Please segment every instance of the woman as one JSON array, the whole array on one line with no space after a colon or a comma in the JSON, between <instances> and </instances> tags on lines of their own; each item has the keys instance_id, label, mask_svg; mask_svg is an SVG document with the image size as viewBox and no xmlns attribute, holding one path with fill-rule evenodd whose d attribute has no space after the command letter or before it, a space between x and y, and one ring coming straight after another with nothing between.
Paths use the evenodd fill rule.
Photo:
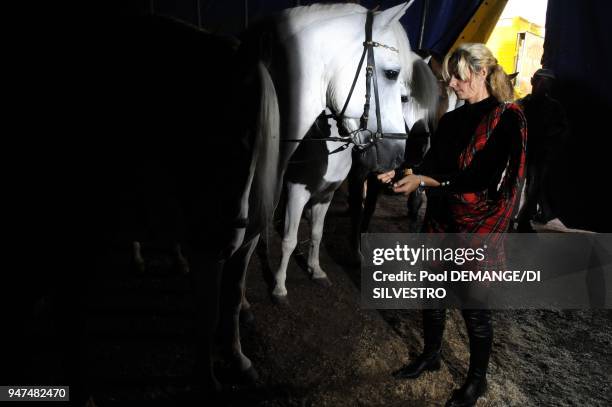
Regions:
<instances>
[{"instance_id":1,"label":"woman","mask_svg":"<svg viewBox=\"0 0 612 407\"><path fill-rule=\"evenodd\" d=\"M464 44L444 59L444 77L460 99L466 101L465 105L444 115L432 140L432 147L419 168L415 169L415 174L405 176L392 185L394 192L408 194L425 188L428 192L428 204L424 227L424 232L477 233L506 233L517 202L517 188L524 176L526 125L522 112L515 104L507 103L513 94L508 78L489 49L482 44ZM492 344L491 310L462 310L467 327L470 344L470 365L465 384L453 393L446 406L473 406L486 389L486 375ZM440 366L440 352L446 312L442 310L423 310L424 350L416 359L395 373L398 378L417 378L424 371L438 370ZM378 176L383 183L391 183L395 175L392 171Z\"/></svg>"}]
</instances>

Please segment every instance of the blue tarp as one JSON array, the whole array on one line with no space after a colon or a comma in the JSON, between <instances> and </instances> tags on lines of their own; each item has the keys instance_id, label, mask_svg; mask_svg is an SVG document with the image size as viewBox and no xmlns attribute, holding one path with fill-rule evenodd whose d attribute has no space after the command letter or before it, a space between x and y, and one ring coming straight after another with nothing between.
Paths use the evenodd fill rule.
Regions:
<instances>
[{"instance_id":1,"label":"blue tarp","mask_svg":"<svg viewBox=\"0 0 612 407\"><path fill-rule=\"evenodd\" d=\"M555 70L557 77L557 87L555 95L566 109L571 129L571 137L556 171L558 176L553 186L562 217L567 223L580 227L598 231L612 231L612 222L607 195L610 190L610 141L612 137L609 122L612 112L612 85L610 81L612 70L612 2L600 0L592 1L551 0L548 5L545 37L544 66Z\"/></svg>"},{"instance_id":2,"label":"blue tarp","mask_svg":"<svg viewBox=\"0 0 612 407\"><path fill-rule=\"evenodd\" d=\"M152 4L156 13L170 15L217 32L234 35L238 35L245 28L245 22L253 22L260 18L290 7L312 4L318 1L274 0L223 1L213 0L189 0L185 1L157 0ZM413 49L417 49L419 44L421 22L424 5L428 3L424 35L422 48L434 50L441 54L445 54L478 7L482 0L465 0L461 1L449 0L416 0L401 21L408 33ZM383 10L404 2L400 0L364 0L359 3L367 8L372 9L378 6ZM150 5L142 4L145 10L150 10Z\"/></svg>"}]
</instances>

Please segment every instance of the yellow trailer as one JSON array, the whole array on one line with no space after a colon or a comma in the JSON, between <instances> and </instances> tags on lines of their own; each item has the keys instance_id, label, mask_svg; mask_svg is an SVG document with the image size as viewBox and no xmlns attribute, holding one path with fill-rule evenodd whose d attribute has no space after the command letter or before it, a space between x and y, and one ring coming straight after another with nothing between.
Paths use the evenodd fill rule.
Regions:
<instances>
[{"instance_id":1,"label":"yellow trailer","mask_svg":"<svg viewBox=\"0 0 612 407\"><path fill-rule=\"evenodd\" d=\"M507 3L507 0L484 0L476 11L453 45L450 51L454 50L459 44L467 42L479 42L486 43L498 60L500 64L508 74L518 72L515 82L515 92L517 97L522 97L531 92L530 77L540 67L544 40L544 28L521 17L499 19Z\"/></svg>"},{"instance_id":2,"label":"yellow trailer","mask_svg":"<svg viewBox=\"0 0 612 407\"><path fill-rule=\"evenodd\" d=\"M508 18L500 19L488 40L487 45L496 56L500 64L504 69L508 73L518 72L515 89L518 97L522 97L531 92L531 88L530 79L534 72L541 67L541 59L543 54L544 36L544 31L542 27L527 20L521 17Z\"/></svg>"}]
</instances>

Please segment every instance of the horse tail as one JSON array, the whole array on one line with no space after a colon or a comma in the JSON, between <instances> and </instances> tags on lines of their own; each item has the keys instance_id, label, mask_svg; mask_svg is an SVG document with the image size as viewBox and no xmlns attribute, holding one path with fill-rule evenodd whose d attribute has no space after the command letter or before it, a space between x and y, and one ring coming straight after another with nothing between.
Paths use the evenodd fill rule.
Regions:
<instances>
[{"instance_id":1,"label":"horse tail","mask_svg":"<svg viewBox=\"0 0 612 407\"><path fill-rule=\"evenodd\" d=\"M249 199L249 218L256 230L250 229L255 233L259 233L270 224L278 199L281 183L279 169L279 148L280 116L277 95L273 81L268 70L260 61L257 66L260 89L259 111L256 118L255 129L255 139L253 157L254 172Z\"/></svg>"}]
</instances>

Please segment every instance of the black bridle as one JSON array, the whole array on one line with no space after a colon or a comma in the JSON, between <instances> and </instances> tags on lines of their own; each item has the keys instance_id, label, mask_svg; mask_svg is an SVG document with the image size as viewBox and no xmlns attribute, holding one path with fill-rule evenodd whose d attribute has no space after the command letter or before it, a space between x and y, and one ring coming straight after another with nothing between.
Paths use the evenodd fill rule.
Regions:
<instances>
[{"instance_id":1,"label":"black bridle","mask_svg":"<svg viewBox=\"0 0 612 407\"><path fill-rule=\"evenodd\" d=\"M336 122L340 137L327 137L319 139L283 139L282 141L296 142L307 141L334 141L345 142L345 144L329 153L330 154L345 150L350 144L354 145L353 149L362 152L372 147L384 138L406 140L409 134L403 133L383 133L382 129L379 98L378 84L374 54L374 47L382 47L394 52L400 52L396 48L376 42L372 40L372 30L374 13L369 10L366 17L365 32L365 40L363 43L363 51L347 98L341 111L337 113L330 107L331 114L325 114L325 118L333 118ZM367 56L366 75L366 88L364 110L360 120L360 124L359 129L349 132L346 128L343 123L345 112L350 101L366 56ZM367 128L370 105L372 82L374 90L374 97L376 105L376 115L377 131L373 132ZM365 143L358 139L359 134L363 134L367 134Z\"/></svg>"}]
</instances>

